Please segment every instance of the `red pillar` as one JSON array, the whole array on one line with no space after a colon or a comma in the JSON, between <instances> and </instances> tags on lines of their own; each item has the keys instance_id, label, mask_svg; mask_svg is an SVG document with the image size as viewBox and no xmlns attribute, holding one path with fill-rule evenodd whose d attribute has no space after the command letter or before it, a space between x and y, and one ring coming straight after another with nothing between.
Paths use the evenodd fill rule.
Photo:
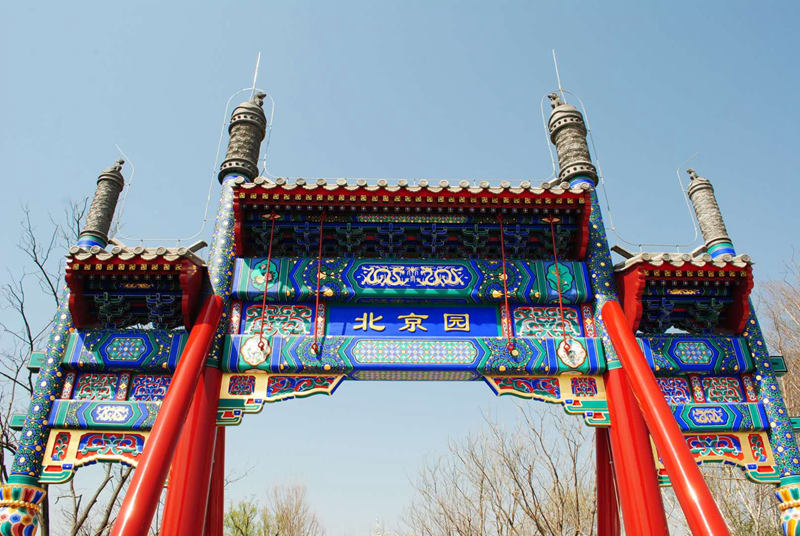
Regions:
<instances>
[{"instance_id":1,"label":"red pillar","mask_svg":"<svg viewBox=\"0 0 800 536\"><path fill-rule=\"evenodd\" d=\"M206 299L190 334L178 365L151 432L111 533L112 536L139 536L146 534L151 524L179 436L205 361L208 354L223 311L223 301L219 296L213 295Z\"/></svg>"},{"instance_id":2,"label":"red pillar","mask_svg":"<svg viewBox=\"0 0 800 536\"><path fill-rule=\"evenodd\" d=\"M161 530L162 536L179 536L189 534L202 535L209 497L209 487L215 454L215 440L217 435L216 418L222 374L219 368L206 366L197 388L175 454L170 475Z\"/></svg>"},{"instance_id":3,"label":"red pillar","mask_svg":"<svg viewBox=\"0 0 800 536\"><path fill-rule=\"evenodd\" d=\"M212 471L205 525L203 536L223 536L224 516L225 458L225 427L218 425L216 436L213 467Z\"/></svg>"},{"instance_id":4,"label":"red pillar","mask_svg":"<svg viewBox=\"0 0 800 536\"><path fill-rule=\"evenodd\" d=\"M631 388L638 402L643 417L655 443L693 536L729 536L729 531L693 457L651 370L626 321L621 308L616 301L609 301L602 308L601 313L611 341L619 356ZM620 460L615 451L614 458Z\"/></svg>"},{"instance_id":5,"label":"red pillar","mask_svg":"<svg viewBox=\"0 0 800 536\"><path fill-rule=\"evenodd\" d=\"M620 536L620 527L618 511L618 501L614 479L611 448L609 441L609 430L605 428L595 428L596 462L596 486L598 519L597 517L598 536Z\"/></svg>"},{"instance_id":6,"label":"red pillar","mask_svg":"<svg viewBox=\"0 0 800 536\"><path fill-rule=\"evenodd\" d=\"M605 386L611 422L609 437L614 463L614 470L625 529L627 534L649 536L667 536L669 532L656 472L652 450L647 429L624 373L621 369L613 369L605 373Z\"/></svg>"}]
</instances>

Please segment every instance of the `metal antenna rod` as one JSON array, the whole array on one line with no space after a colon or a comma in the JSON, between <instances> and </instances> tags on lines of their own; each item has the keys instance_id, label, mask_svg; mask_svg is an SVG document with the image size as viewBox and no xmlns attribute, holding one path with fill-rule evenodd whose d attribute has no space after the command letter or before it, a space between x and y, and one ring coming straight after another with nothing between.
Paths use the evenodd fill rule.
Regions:
<instances>
[{"instance_id":1,"label":"metal antenna rod","mask_svg":"<svg viewBox=\"0 0 800 536\"><path fill-rule=\"evenodd\" d=\"M559 93L561 94L562 101L565 103L567 102L562 86L557 60L556 53L555 49L552 49L552 53L554 65L557 81Z\"/></svg>"},{"instance_id":2,"label":"metal antenna rod","mask_svg":"<svg viewBox=\"0 0 800 536\"><path fill-rule=\"evenodd\" d=\"M260 63L261 56L261 52L259 50L257 57L256 65L255 66L252 86L251 95L251 99L252 99L255 93Z\"/></svg>"}]
</instances>

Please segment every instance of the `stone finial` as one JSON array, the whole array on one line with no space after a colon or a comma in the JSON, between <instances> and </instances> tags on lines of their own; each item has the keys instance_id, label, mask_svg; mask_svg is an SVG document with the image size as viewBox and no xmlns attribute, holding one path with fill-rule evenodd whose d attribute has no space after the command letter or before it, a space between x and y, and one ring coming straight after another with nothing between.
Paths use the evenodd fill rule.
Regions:
<instances>
[{"instance_id":1,"label":"stone finial","mask_svg":"<svg viewBox=\"0 0 800 536\"><path fill-rule=\"evenodd\" d=\"M705 243L706 251L714 258L727 254L734 255L736 254L724 223L721 211L716 200L713 187L707 179L698 175L693 168L686 170L690 177L690 183L688 189L688 194L693 206Z\"/></svg>"},{"instance_id":2,"label":"stone finial","mask_svg":"<svg viewBox=\"0 0 800 536\"><path fill-rule=\"evenodd\" d=\"M554 92L547 95L547 96L550 101L551 108L553 109L564 104L559 95L558 94Z\"/></svg>"},{"instance_id":3,"label":"stone finial","mask_svg":"<svg viewBox=\"0 0 800 536\"><path fill-rule=\"evenodd\" d=\"M261 141L264 139L267 123L262 106L266 94L262 92L257 92L250 101L242 102L232 113L229 129L229 143L225 160L221 164L218 177L221 183L227 175L241 175L250 180L254 179L258 174L258 160Z\"/></svg>"},{"instance_id":4,"label":"stone finial","mask_svg":"<svg viewBox=\"0 0 800 536\"><path fill-rule=\"evenodd\" d=\"M108 242L108 233L114 214L119 195L124 186L124 179L121 172L124 160L118 158L113 165L101 172L97 180L97 187L87 216L86 223L78 238L77 245L86 248L97 246L104 248Z\"/></svg>"},{"instance_id":5,"label":"stone finial","mask_svg":"<svg viewBox=\"0 0 800 536\"><path fill-rule=\"evenodd\" d=\"M580 183L591 183L594 187L597 183L597 174L595 166L592 164L586 139L587 131L582 114L573 106L564 103L556 92L548 95L552 108L552 112L548 122L548 127L552 143L556 145L559 164L559 179L570 183L574 186Z\"/></svg>"}]
</instances>

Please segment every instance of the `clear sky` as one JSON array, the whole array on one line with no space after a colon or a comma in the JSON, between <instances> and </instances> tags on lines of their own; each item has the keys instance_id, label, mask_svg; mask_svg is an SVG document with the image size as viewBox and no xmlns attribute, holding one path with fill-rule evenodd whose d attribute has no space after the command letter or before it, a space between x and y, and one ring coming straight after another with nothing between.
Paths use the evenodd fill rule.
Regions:
<instances>
[{"instance_id":1,"label":"clear sky","mask_svg":"<svg viewBox=\"0 0 800 536\"><path fill-rule=\"evenodd\" d=\"M696 153L690 164L714 183L736 249L755 258L757 279L776 278L798 242L796 235L800 160L797 131L798 39L797 2L398 2L4 2L0 10L0 137L4 192L0 218L3 264L14 272L24 261L14 247L22 203L30 205L43 228L67 199L91 195L97 173L118 157L117 143L137 167L122 219L122 234L128 237L187 237L200 231L226 100L234 91L250 85L257 52L263 52L258 82L277 102L268 160L269 171L277 176L517 179L546 179L552 170L540 116L540 99L556 85L550 49L556 48L564 87L584 99L616 224L627 242L688 242L694 235L674 172ZM447 442L481 426L483 413L514 414L514 401L495 399L483 384L346 383L332 398L319 397L271 406L228 434L228 466L248 474L229 491L232 500L258 493L285 479L307 484L312 502L332 536L366 534L378 516L392 525L411 496L410 478L422 461L442 451ZM213 184L211 214L215 211L218 186ZM49 304L42 302L43 317L50 316ZM199 235L209 240L210 224Z\"/></svg>"}]
</instances>

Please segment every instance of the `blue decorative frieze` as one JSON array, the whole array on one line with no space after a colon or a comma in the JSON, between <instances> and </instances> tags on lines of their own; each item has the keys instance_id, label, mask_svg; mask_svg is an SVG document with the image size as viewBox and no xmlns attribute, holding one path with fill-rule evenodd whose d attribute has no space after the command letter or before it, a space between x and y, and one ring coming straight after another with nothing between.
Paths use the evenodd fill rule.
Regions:
<instances>
[{"instance_id":1,"label":"blue decorative frieze","mask_svg":"<svg viewBox=\"0 0 800 536\"><path fill-rule=\"evenodd\" d=\"M584 262L563 261L556 264L550 261L507 260L505 268L507 278L505 286L503 280L503 264L500 259L406 260L323 257L321 265L315 257L272 257L268 267L266 258L241 258L236 260L232 291L237 299L260 302L265 293L269 303L285 302L290 303L313 301L316 294L318 270L320 274L320 293L325 300L344 303L391 302L414 303L502 303L506 286L510 303L558 304L559 292L564 303L575 304L592 301L588 273Z\"/></svg>"},{"instance_id":2,"label":"blue decorative frieze","mask_svg":"<svg viewBox=\"0 0 800 536\"><path fill-rule=\"evenodd\" d=\"M739 337L713 336L707 337L683 335L639 336L639 343L649 364L658 375L670 375L691 373L704 374L739 374L753 371L753 363L745 340Z\"/></svg>"},{"instance_id":3,"label":"blue decorative frieze","mask_svg":"<svg viewBox=\"0 0 800 536\"><path fill-rule=\"evenodd\" d=\"M83 429L142 430L149 430L154 424L160 403L156 402L110 401L89 401L55 400L48 419L48 425L52 427Z\"/></svg>"},{"instance_id":4,"label":"blue decorative frieze","mask_svg":"<svg viewBox=\"0 0 800 536\"><path fill-rule=\"evenodd\" d=\"M154 372L174 371L188 336L185 330L138 330L103 330L75 331L70 336L63 362L67 367L79 369L87 368L93 370L134 369Z\"/></svg>"},{"instance_id":5,"label":"blue decorative frieze","mask_svg":"<svg viewBox=\"0 0 800 536\"><path fill-rule=\"evenodd\" d=\"M769 429L769 422L763 407L760 403L722 403L718 404L706 403L693 403L687 404L670 405L677 422L684 432L740 431L760 431Z\"/></svg>"},{"instance_id":6,"label":"blue decorative frieze","mask_svg":"<svg viewBox=\"0 0 800 536\"><path fill-rule=\"evenodd\" d=\"M416 332L402 337L344 336L329 335L321 338L319 352L315 353L312 348L314 340L312 336L261 337L257 334L249 335L232 335L227 338L221 362L222 369L227 372L245 372L249 370L262 370L274 373L333 373L348 374L352 379L364 378L363 371L413 371L427 370L472 372L475 377L488 374L519 374L548 375L565 373L600 374L605 370L602 347L598 339L579 337L570 339L570 351L565 351L559 339L514 338L510 340L498 337L420 337Z\"/></svg>"}]
</instances>

